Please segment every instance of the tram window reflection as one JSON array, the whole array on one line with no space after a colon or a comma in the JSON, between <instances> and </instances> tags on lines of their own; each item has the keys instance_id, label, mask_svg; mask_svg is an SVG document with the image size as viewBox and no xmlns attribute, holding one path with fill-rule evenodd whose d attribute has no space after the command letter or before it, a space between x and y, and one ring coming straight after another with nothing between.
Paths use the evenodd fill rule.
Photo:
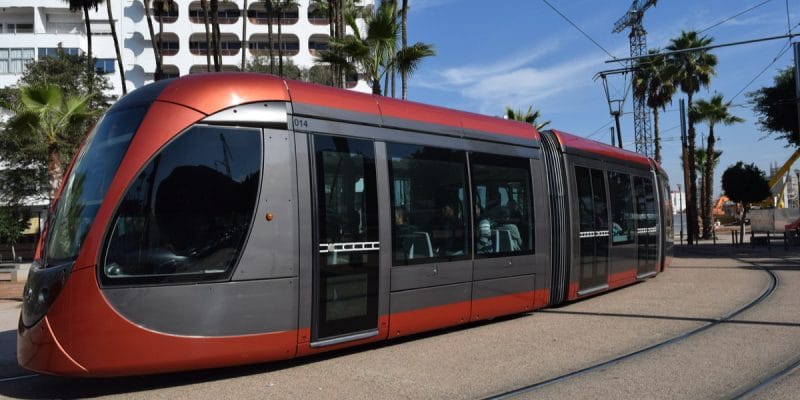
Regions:
<instances>
[{"instance_id":1,"label":"tram window reflection","mask_svg":"<svg viewBox=\"0 0 800 400\"><path fill-rule=\"evenodd\" d=\"M505 255L532 254L534 250L534 233L530 167L529 159L478 153L471 156L471 165L474 203L475 237L475 249L479 257L487 257Z\"/></svg>"},{"instance_id":2,"label":"tram window reflection","mask_svg":"<svg viewBox=\"0 0 800 400\"><path fill-rule=\"evenodd\" d=\"M394 265L405 265L422 263L437 260L453 260L469 258L468 230L469 226L469 218L465 196L466 178L466 157L464 152L418 145L400 144L388 144L388 151L390 162L389 166L393 212L392 225L392 252Z\"/></svg>"}]
</instances>

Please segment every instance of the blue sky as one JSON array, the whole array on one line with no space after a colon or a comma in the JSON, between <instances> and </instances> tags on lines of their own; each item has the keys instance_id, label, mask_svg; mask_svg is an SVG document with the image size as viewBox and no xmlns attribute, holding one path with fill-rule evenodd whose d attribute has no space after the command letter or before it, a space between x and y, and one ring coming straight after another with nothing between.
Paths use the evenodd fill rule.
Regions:
<instances>
[{"instance_id":1,"label":"blue sky","mask_svg":"<svg viewBox=\"0 0 800 400\"><path fill-rule=\"evenodd\" d=\"M409 98L416 101L491 115L501 115L505 106L527 109L530 104L551 122L551 127L608 143L613 119L609 114L601 81L592 81L595 73L616 67L605 62L611 58L540 0L512 0L492 2L469 0L409 0L409 42L421 41L435 44L438 55L424 62L410 83ZM766 136L759 129L745 93L770 84L777 71L792 64L791 49L773 61L788 44L788 39L715 49L718 60L717 73L708 89L703 89L694 98L708 98L718 91L728 101L763 70L768 69L733 100L732 112L747 121L739 125L716 127L717 145L723 154L717 173L715 194L719 195L721 171L737 161L754 162L767 172L771 163L784 162L792 152L783 142ZM765 0L660 0L644 17L648 48L663 48L683 30L703 30ZM624 58L629 55L628 31L617 34L611 32L613 25L631 5L631 0L548 0L613 55ZM705 32L717 44L787 34L787 0L771 0L753 10ZM678 99L679 93L661 116L664 166L671 178L673 190L678 182L683 186L679 157L680 153ZM626 149L633 149L633 128L632 105L629 95L624 107L622 121L623 143ZM788 0L789 19L794 26L800 22L800 0ZM612 83L612 94L623 95L625 86L620 78ZM707 125L697 125L698 143L708 132Z\"/></svg>"}]
</instances>

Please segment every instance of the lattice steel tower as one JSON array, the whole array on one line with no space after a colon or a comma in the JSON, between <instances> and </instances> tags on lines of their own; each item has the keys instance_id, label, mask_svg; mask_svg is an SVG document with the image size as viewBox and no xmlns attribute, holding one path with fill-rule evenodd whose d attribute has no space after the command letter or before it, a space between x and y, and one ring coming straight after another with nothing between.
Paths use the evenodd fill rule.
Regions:
<instances>
[{"instance_id":1,"label":"lattice steel tower","mask_svg":"<svg viewBox=\"0 0 800 400\"><path fill-rule=\"evenodd\" d=\"M632 5L623 17L618 20L615 24L612 32L617 33L621 32L630 26L631 32L629 36L630 42L630 53L631 57L641 56L646 55L647 51L646 44L646 32L642 25L642 19L645 11L650 7L655 5L657 0L633 0ZM637 98L633 96L634 114L635 151L642 154L653 157L653 140L650 125L649 111L644 98ZM631 71L635 74L634 66L637 60L630 60L627 65ZM634 79L631 79L631 84L634 85Z\"/></svg>"}]
</instances>

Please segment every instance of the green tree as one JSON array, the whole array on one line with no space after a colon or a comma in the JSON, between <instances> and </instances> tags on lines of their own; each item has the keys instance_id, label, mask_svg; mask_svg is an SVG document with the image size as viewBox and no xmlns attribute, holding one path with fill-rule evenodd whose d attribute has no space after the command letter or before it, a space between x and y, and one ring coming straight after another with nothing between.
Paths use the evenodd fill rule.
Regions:
<instances>
[{"instance_id":1,"label":"green tree","mask_svg":"<svg viewBox=\"0 0 800 400\"><path fill-rule=\"evenodd\" d=\"M519 110L515 110L510 107L506 106L505 109L506 119L524 122L532 125L538 130L544 129L545 127L549 125L551 121L540 121L539 119L541 115L539 110L533 110L531 105L526 111Z\"/></svg>"},{"instance_id":2,"label":"green tree","mask_svg":"<svg viewBox=\"0 0 800 400\"><path fill-rule=\"evenodd\" d=\"M740 242L742 242L744 237L744 226L746 217L752 203L760 201L770 196L770 191L767 179L763 171L753 164L745 164L740 161L725 170L722 176L722 187L728 197L735 202L742 203L743 211L740 217Z\"/></svg>"},{"instance_id":3,"label":"green tree","mask_svg":"<svg viewBox=\"0 0 800 400\"><path fill-rule=\"evenodd\" d=\"M14 246L22 236L22 232L29 228L30 224L30 212L26 207L18 205L12 206L4 206L0 207L0 243L9 243L12 254L12 258L16 260L16 254Z\"/></svg>"},{"instance_id":4,"label":"green tree","mask_svg":"<svg viewBox=\"0 0 800 400\"><path fill-rule=\"evenodd\" d=\"M706 153L710 155L715 153L715 143L716 141L714 129L717 124L730 125L743 122L743 119L732 114L729 111L730 102L724 103L722 94L715 94L708 100L701 99L696 102L690 110L690 114L695 122L706 122L709 127L709 131L706 148ZM702 171L704 185L703 192L706 193L705 201L701 204L701 212L703 227L702 234L703 238L710 238L713 227L711 211L712 211L714 172L715 163L705 163L703 173Z\"/></svg>"},{"instance_id":5,"label":"green tree","mask_svg":"<svg viewBox=\"0 0 800 400\"><path fill-rule=\"evenodd\" d=\"M634 73L633 82L635 98L645 99L646 104L653 110L654 155L656 162L661 163L661 142L659 124L659 110L664 110L667 104L671 103L672 98L677 89L673 80L676 71L675 64L669 63L664 55L656 55L658 50L650 49L650 56L639 60Z\"/></svg>"},{"instance_id":6,"label":"green tree","mask_svg":"<svg viewBox=\"0 0 800 400\"><path fill-rule=\"evenodd\" d=\"M274 62L270 62L266 56L260 55L252 57L245 69L246 71L253 72L270 73L271 66L274 65ZM284 77L296 80L306 80L309 70L298 67L292 60L287 58L284 62Z\"/></svg>"},{"instance_id":7,"label":"green tree","mask_svg":"<svg viewBox=\"0 0 800 400\"><path fill-rule=\"evenodd\" d=\"M800 146L800 129L798 125L798 111L795 99L795 80L793 67L789 67L780 71L774 78L773 86L766 86L747 94L754 111L758 116L758 123L762 132L775 135L779 138L787 141L787 147Z\"/></svg>"},{"instance_id":8,"label":"green tree","mask_svg":"<svg viewBox=\"0 0 800 400\"><path fill-rule=\"evenodd\" d=\"M72 126L80 124L93 115L86 107L90 100L89 96L73 95L65 98L62 90L54 84L25 87L20 88L20 104L12 109L14 113L7 123L5 131L11 131L13 135L30 135L28 139L34 146L45 147L46 160L35 160L47 164L49 186L48 191L50 199L54 198L59 185L63 177L64 170L61 149L70 138L67 134Z\"/></svg>"},{"instance_id":9,"label":"green tree","mask_svg":"<svg viewBox=\"0 0 800 400\"><path fill-rule=\"evenodd\" d=\"M691 111L693 95L703 87L708 87L711 77L716 74L715 68L717 61L716 56L704 50L675 53L669 56L668 62L674 65L675 69L674 82L687 96L689 108ZM699 232L697 221L697 176L695 168L696 131L694 125L694 120L690 112L688 120L688 161L689 179L687 193L688 242L692 245ZM674 51L705 47L712 43L713 39L706 36L700 36L698 32L692 31L682 31L679 37L671 39L671 44L665 48L670 51Z\"/></svg>"},{"instance_id":10,"label":"green tree","mask_svg":"<svg viewBox=\"0 0 800 400\"><path fill-rule=\"evenodd\" d=\"M4 204L16 204L24 199L35 196L46 199L49 187L48 168L48 148L47 143L31 133L27 126L0 126L0 157L6 166L0 174L0 201ZM89 98L87 108L96 111L99 116L109 105L110 97L104 93L111 90L111 86L106 76L97 74L94 69L87 69L88 57L84 55L69 55L59 50L55 56L44 57L30 64L18 82L19 86L32 86L54 85L60 87L65 97L76 96L85 96ZM59 133L58 150L61 155L61 169L65 169L89 128L95 121L95 117L82 121L75 121ZM20 90L12 87L0 89L0 106L17 114L22 106Z\"/></svg>"}]
</instances>

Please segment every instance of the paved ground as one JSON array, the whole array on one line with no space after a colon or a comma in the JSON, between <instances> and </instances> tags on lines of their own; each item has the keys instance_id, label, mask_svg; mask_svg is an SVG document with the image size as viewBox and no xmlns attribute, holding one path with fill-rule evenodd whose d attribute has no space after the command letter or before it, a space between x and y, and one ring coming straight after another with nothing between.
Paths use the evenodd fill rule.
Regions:
<instances>
[{"instance_id":1,"label":"paved ground","mask_svg":"<svg viewBox=\"0 0 800 400\"><path fill-rule=\"evenodd\" d=\"M294 361L187 373L118 379L68 379L37 376L0 382L0 396L19 398L84 397L105 396L119 398L343 398L481 398L559 376L645 347L708 323L754 300L764 289L770 279L757 265L767 266L779 276L779 287L768 300L738 316L734 322L721 324L685 340L586 375L553 384L521 397L528 398L721 398L732 396L800 358L800 295L800 250L787 251L778 245L769 250L720 245L715 248L704 246L691 252L680 250L671 270L643 283L565 306L464 328L436 332L398 341ZM17 302L0 302L0 377L24 374L7 361L14 355ZM755 393L754 398L797 398L800 387L800 373L796 370Z\"/></svg>"}]
</instances>

